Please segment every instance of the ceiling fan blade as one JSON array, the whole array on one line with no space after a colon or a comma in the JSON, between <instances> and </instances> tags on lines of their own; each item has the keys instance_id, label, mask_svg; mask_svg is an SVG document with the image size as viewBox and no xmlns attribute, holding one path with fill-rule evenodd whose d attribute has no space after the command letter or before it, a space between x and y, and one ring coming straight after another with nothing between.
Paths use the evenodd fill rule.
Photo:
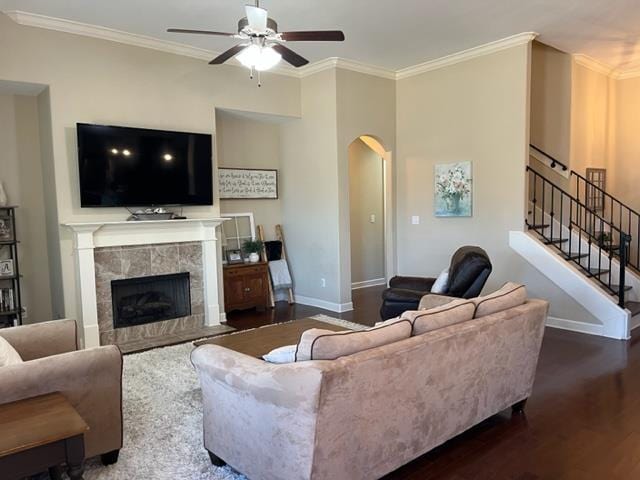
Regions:
<instances>
[{"instance_id":1,"label":"ceiling fan blade","mask_svg":"<svg viewBox=\"0 0 640 480\"><path fill-rule=\"evenodd\" d=\"M242 51L247 46L240 44L227 50L208 63L211 65L216 65L221 64L233 57Z\"/></svg>"},{"instance_id":2,"label":"ceiling fan blade","mask_svg":"<svg viewBox=\"0 0 640 480\"><path fill-rule=\"evenodd\" d=\"M232 33L221 32L202 30L183 29L173 28L169 28L166 32L173 33L199 34L234 37L232 36L236 35Z\"/></svg>"},{"instance_id":3,"label":"ceiling fan blade","mask_svg":"<svg viewBox=\"0 0 640 480\"><path fill-rule=\"evenodd\" d=\"M286 32L281 32L281 38L286 41L345 41L345 36L342 31L334 30L332 31L308 31Z\"/></svg>"},{"instance_id":4,"label":"ceiling fan blade","mask_svg":"<svg viewBox=\"0 0 640 480\"><path fill-rule=\"evenodd\" d=\"M271 46L276 52L280 53L283 59L292 65L296 67L300 67L305 65L309 63L309 61L303 57L283 45L279 44L275 44Z\"/></svg>"},{"instance_id":5,"label":"ceiling fan blade","mask_svg":"<svg viewBox=\"0 0 640 480\"><path fill-rule=\"evenodd\" d=\"M245 8L247 18L249 26L255 33L262 33L266 31L267 27L267 21L268 15L267 10L262 8L248 5Z\"/></svg>"}]
</instances>

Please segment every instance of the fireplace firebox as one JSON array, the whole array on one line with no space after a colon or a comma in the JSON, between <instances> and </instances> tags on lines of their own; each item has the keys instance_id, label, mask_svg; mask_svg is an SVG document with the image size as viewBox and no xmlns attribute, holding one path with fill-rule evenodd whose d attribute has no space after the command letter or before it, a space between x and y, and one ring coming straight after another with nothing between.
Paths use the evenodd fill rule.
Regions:
<instances>
[{"instance_id":1,"label":"fireplace firebox","mask_svg":"<svg viewBox=\"0 0 640 480\"><path fill-rule=\"evenodd\" d=\"M114 328L122 328L184 317L191 315L190 274L186 273L171 274L116 280L111 281L111 287L113 307L113 320Z\"/></svg>"}]
</instances>

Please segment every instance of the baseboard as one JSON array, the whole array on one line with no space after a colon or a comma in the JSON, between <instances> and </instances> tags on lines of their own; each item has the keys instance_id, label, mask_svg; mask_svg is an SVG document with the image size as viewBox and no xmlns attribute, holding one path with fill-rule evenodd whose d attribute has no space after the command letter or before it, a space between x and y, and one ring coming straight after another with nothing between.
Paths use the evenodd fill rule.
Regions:
<instances>
[{"instance_id":1,"label":"baseboard","mask_svg":"<svg viewBox=\"0 0 640 480\"><path fill-rule=\"evenodd\" d=\"M353 303L351 302L341 304L330 302L323 300L304 296L296 294L295 297L295 303L320 308L334 312L341 313L353 310Z\"/></svg>"},{"instance_id":2,"label":"baseboard","mask_svg":"<svg viewBox=\"0 0 640 480\"><path fill-rule=\"evenodd\" d=\"M553 317L548 317L547 319L546 326L549 327L581 333L600 336L604 336L604 326L600 325Z\"/></svg>"},{"instance_id":3,"label":"baseboard","mask_svg":"<svg viewBox=\"0 0 640 480\"><path fill-rule=\"evenodd\" d=\"M384 278L377 278L379 279L374 279L352 283L352 290L366 288L375 286L386 285L386 279Z\"/></svg>"}]
</instances>

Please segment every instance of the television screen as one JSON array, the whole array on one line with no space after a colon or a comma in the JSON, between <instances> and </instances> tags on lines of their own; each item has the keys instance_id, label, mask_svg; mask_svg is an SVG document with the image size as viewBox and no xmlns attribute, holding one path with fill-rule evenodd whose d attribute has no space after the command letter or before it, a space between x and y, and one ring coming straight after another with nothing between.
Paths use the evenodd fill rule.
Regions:
<instances>
[{"instance_id":1,"label":"television screen","mask_svg":"<svg viewBox=\"0 0 640 480\"><path fill-rule=\"evenodd\" d=\"M187 205L213 205L212 154L212 135L84 124L77 124L80 187L82 207L133 207Z\"/></svg>"}]
</instances>

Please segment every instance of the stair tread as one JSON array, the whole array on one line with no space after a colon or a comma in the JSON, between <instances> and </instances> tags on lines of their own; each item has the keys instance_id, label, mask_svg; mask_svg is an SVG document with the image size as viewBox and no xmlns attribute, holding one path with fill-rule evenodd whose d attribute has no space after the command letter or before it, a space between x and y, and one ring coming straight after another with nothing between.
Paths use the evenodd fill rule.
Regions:
<instances>
[{"instance_id":1,"label":"stair tread","mask_svg":"<svg viewBox=\"0 0 640 480\"><path fill-rule=\"evenodd\" d=\"M572 253L566 252L561 252L560 255L564 257L564 258L568 260L572 260L584 258L588 257L589 255L588 253L570 252Z\"/></svg>"},{"instance_id":2,"label":"stair tread","mask_svg":"<svg viewBox=\"0 0 640 480\"><path fill-rule=\"evenodd\" d=\"M620 287L620 286L616 284L613 284L609 287L607 287L608 289L613 291L612 295L616 295L619 293ZM627 285L625 285L624 289L625 291L629 291L633 288L631 286Z\"/></svg>"},{"instance_id":3,"label":"stair tread","mask_svg":"<svg viewBox=\"0 0 640 480\"><path fill-rule=\"evenodd\" d=\"M640 313L640 302L633 301L629 301L625 303L625 308L626 308L631 312L631 316L634 316Z\"/></svg>"},{"instance_id":4,"label":"stair tread","mask_svg":"<svg viewBox=\"0 0 640 480\"><path fill-rule=\"evenodd\" d=\"M544 242L546 245L563 243L568 242L568 238L552 238L550 239L545 239Z\"/></svg>"},{"instance_id":5,"label":"stair tread","mask_svg":"<svg viewBox=\"0 0 640 480\"><path fill-rule=\"evenodd\" d=\"M610 272L610 270L608 269L591 268L589 271L590 276L598 276L606 274Z\"/></svg>"}]
</instances>

